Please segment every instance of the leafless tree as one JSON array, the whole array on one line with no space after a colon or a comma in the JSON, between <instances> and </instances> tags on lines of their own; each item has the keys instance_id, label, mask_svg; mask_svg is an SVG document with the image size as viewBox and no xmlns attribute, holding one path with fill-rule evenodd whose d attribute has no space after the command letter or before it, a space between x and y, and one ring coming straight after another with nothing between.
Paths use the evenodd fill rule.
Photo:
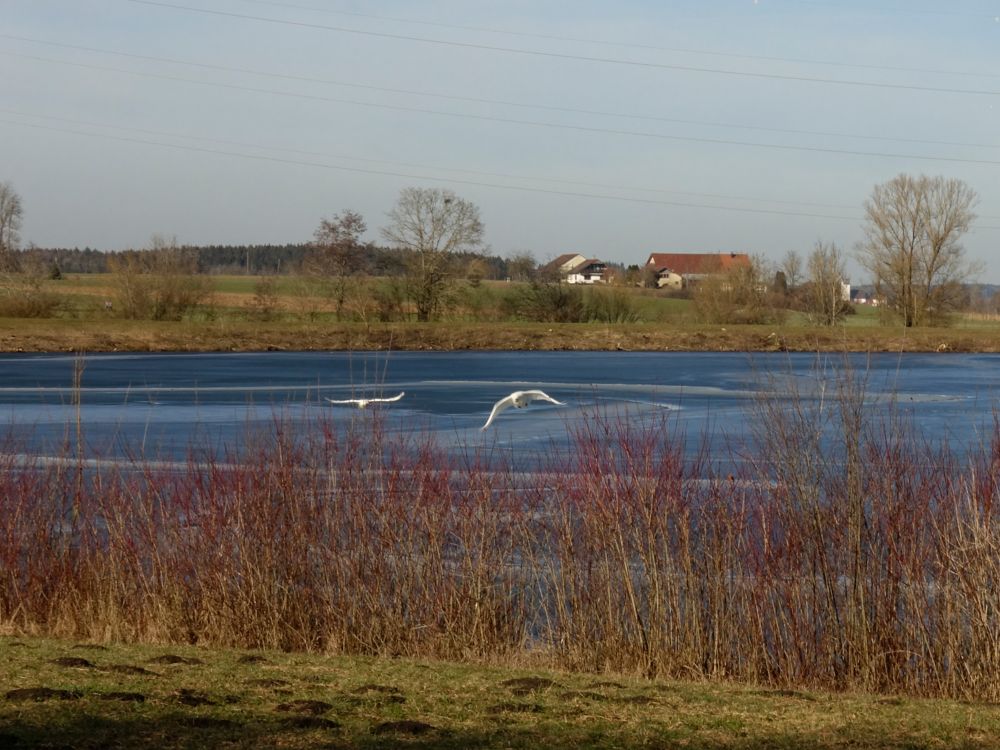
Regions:
<instances>
[{"instance_id":1,"label":"leafless tree","mask_svg":"<svg viewBox=\"0 0 1000 750\"><path fill-rule=\"evenodd\" d=\"M802 281L802 271L803 265L802 258L796 250L790 250L785 255L778 267L778 271L783 273L788 291L794 291Z\"/></svg>"},{"instance_id":2,"label":"leafless tree","mask_svg":"<svg viewBox=\"0 0 1000 750\"><path fill-rule=\"evenodd\" d=\"M840 321L848 311L849 301L844 299L844 285L846 281L845 259L839 247L832 243L817 242L807 261L808 282L805 291L805 301L810 318L819 325L833 325Z\"/></svg>"},{"instance_id":3,"label":"leafless tree","mask_svg":"<svg viewBox=\"0 0 1000 750\"><path fill-rule=\"evenodd\" d=\"M782 315L768 292L768 278L772 270L761 256L752 256L749 264L734 267L723 273L709 274L694 285L692 296L694 310L699 318L708 323L755 323L778 322Z\"/></svg>"},{"instance_id":4,"label":"leafless tree","mask_svg":"<svg viewBox=\"0 0 1000 750\"><path fill-rule=\"evenodd\" d=\"M334 301L337 320L341 318L349 290L351 277L358 272L361 258L361 237L368 228L361 214L351 210L346 210L330 219L322 219L320 225L314 233L314 247L318 250L307 265L307 271L319 278L329 285L328 290Z\"/></svg>"},{"instance_id":5,"label":"leafless tree","mask_svg":"<svg viewBox=\"0 0 1000 750\"><path fill-rule=\"evenodd\" d=\"M157 234L152 237L149 249L138 251L128 251L109 259L109 267L112 271L117 294L117 309L124 317L134 319L176 320L208 298L211 292L211 284L207 278L197 275L197 261L191 251L178 245L176 239Z\"/></svg>"},{"instance_id":6,"label":"leafless tree","mask_svg":"<svg viewBox=\"0 0 1000 750\"><path fill-rule=\"evenodd\" d=\"M427 321L438 313L449 282L455 271L453 257L455 252L475 250L481 245L484 233L478 207L447 190L409 187L402 190L395 207L388 213L389 225L381 231L384 237L398 247L411 251L409 277L418 320Z\"/></svg>"},{"instance_id":7,"label":"leafless tree","mask_svg":"<svg viewBox=\"0 0 1000 750\"><path fill-rule=\"evenodd\" d=\"M23 208L20 196L9 182L2 182L0 186L0 270L13 271L17 270L17 262L15 254L18 248L20 240L19 232L23 216Z\"/></svg>"},{"instance_id":8,"label":"leafless tree","mask_svg":"<svg viewBox=\"0 0 1000 750\"><path fill-rule=\"evenodd\" d=\"M510 278L516 281L529 281L534 278L538 264L532 252L528 250L520 250L513 253L507 257L507 267Z\"/></svg>"},{"instance_id":9,"label":"leafless tree","mask_svg":"<svg viewBox=\"0 0 1000 750\"><path fill-rule=\"evenodd\" d=\"M960 239L969 229L975 217L973 210L978 201L978 195L962 180L901 174L888 182L876 186L866 204L865 239L859 247L857 255L859 262L871 273L877 295L884 299L888 308L899 314L905 326L925 324L954 309L961 298L962 285L979 267L967 261Z\"/></svg>"}]
</instances>

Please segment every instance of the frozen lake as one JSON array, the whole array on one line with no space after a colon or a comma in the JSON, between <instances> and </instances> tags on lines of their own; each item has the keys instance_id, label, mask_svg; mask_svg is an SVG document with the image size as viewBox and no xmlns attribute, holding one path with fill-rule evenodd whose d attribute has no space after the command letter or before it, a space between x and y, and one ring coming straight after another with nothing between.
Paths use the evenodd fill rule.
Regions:
<instances>
[{"instance_id":1,"label":"frozen lake","mask_svg":"<svg viewBox=\"0 0 1000 750\"><path fill-rule=\"evenodd\" d=\"M761 397L794 403L793 393L812 405L834 406L836 378L846 365L843 355L756 353L499 352L281 353L140 354L100 354L83 357L79 412L75 403L74 370L78 359L71 355L0 355L0 417L17 451L42 456L61 454L67 442L75 447L77 414L87 455L105 457L130 454L161 458L182 458L190 448L238 449L247 435L272 429L276 419L305 426L325 417L340 425L370 417L371 411L329 404L324 400L406 392L401 401L379 408L389 431L430 433L441 447L459 454L485 448L529 469L543 453L568 446L572 430L598 410L614 419L642 422L668 417L671 426L686 435L690 452L706 440L713 453L730 454L751 440L760 420L756 405ZM957 449L990 438L1000 384L1000 355L850 355L849 366L866 387L866 410L875 417L893 408L907 416L932 440L944 437ZM542 403L503 412L486 433L480 430L494 402L514 390L538 387L567 405L562 407Z\"/></svg>"}]
</instances>

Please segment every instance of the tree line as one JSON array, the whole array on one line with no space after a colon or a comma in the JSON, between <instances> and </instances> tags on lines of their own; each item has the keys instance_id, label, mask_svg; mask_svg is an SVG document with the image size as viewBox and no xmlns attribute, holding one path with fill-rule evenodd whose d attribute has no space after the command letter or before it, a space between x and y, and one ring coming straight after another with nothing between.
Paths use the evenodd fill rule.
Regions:
<instances>
[{"instance_id":1,"label":"tree line","mask_svg":"<svg viewBox=\"0 0 1000 750\"><path fill-rule=\"evenodd\" d=\"M538 266L530 252L515 253L506 258L488 254L478 206L448 190L411 187L402 189L381 233L385 246L361 240L368 228L362 215L349 209L321 220L311 242L281 245L184 246L156 236L147 248L117 252L19 247L23 208L20 197L10 183L0 183L0 271L5 275L6 313L42 314L49 303L29 303L25 300L44 300L40 282L65 272L114 274L122 313L130 317L176 317L207 296L207 283L192 281L193 276L214 273L299 276L305 291L331 302L338 320L348 312L352 296L372 297L381 315L413 316L420 322L442 317L455 302L456 283L463 281L476 288L483 279L514 279L532 283L507 300L515 315L545 320L574 320L596 315L580 291L562 290L537 276ZM865 203L864 239L853 253L870 275L875 297L887 320L908 326L940 323L969 300L967 283L982 267L967 260L961 240L974 222L977 194L961 180L903 174L875 187ZM692 298L698 317L710 322L779 322L788 310L801 310L817 325L835 325L854 310L844 294L846 255L835 243L819 241L805 257L792 250L776 265L759 258L726 274L708 277L681 293ZM624 321L635 318L634 310L613 295L604 295L599 316ZM619 281L638 285L656 285L640 268L633 267L618 274ZM263 280L256 291L263 308L274 295L274 283ZM358 281L375 277L390 281L375 291ZM19 298L11 305L12 290Z\"/></svg>"}]
</instances>

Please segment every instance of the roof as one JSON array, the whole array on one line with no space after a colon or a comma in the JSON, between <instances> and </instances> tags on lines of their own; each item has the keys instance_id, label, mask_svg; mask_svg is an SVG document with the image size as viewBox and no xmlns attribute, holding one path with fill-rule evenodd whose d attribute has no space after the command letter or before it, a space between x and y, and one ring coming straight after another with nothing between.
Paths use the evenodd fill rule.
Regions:
<instances>
[{"instance_id":1,"label":"roof","mask_svg":"<svg viewBox=\"0 0 1000 750\"><path fill-rule=\"evenodd\" d=\"M559 256L542 266L540 270L563 271L569 270L563 267L573 259L584 257L577 253L566 253Z\"/></svg>"},{"instance_id":2,"label":"roof","mask_svg":"<svg viewBox=\"0 0 1000 750\"><path fill-rule=\"evenodd\" d=\"M607 265L601 260L593 258L589 259L585 259L568 270L568 273L578 273L592 266L598 265L603 267Z\"/></svg>"},{"instance_id":3,"label":"roof","mask_svg":"<svg viewBox=\"0 0 1000 750\"><path fill-rule=\"evenodd\" d=\"M749 255L744 253L651 253L647 262L658 270L667 269L680 275L717 273L724 272L737 267L748 267L750 263Z\"/></svg>"}]
</instances>

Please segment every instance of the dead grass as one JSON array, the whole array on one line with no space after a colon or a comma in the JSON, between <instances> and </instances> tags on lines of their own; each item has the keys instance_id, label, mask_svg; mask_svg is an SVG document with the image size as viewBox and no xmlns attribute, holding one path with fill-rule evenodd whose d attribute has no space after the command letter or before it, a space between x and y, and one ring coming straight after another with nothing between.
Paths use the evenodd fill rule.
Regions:
<instances>
[{"instance_id":1,"label":"dead grass","mask_svg":"<svg viewBox=\"0 0 1000 750\"><path fill-rule=\"evenodd\" d=\"M107 317L96 319L0 319L0 352L80 351L255 351L278 350L445 350L688 351L725 351L1000 352L1000 335L993 327L901 329L874 327L825 330L803 327L746 326L709 326L690 324L605 324L465 323L460 322L371 324L273 320L227 317L212 321L131 321Z\"/></svg>"},{"instance_id":2,"label":"dead grass","mask_svg":"<svg viewBox=\"0 0 1000 750\"><path fill-rule=\"evenodd\" d=\"M79 644L74 642L10 636L0 639L0 745L6 748L53 747L94 748L263 748L395 747L446 748L554 748L684 747L695 748L988 748L1000 745L1000 711L994 705L876 696L789 691L727 685L638 680L629 677L543 671L516 671L423 660L335 657L274 652L248 652L201 648ZM21 692L32 687L66 691L63 698L28 699ZM506 681L538 676L540 685L521 695ZM62 666L54 662L61 657L85 658L89 666ZM189 663L164 664L153 661L167 654L185 657ZM110 671L114 666L142 667L148 675Z\"/></svg>"}]
</instances>

